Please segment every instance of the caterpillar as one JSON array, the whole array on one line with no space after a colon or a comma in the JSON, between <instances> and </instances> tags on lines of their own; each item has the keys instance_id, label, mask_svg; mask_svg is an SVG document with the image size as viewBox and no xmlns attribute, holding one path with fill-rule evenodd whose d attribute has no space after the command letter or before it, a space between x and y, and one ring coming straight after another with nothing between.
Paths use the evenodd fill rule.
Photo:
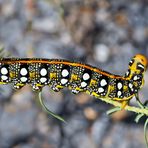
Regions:
<instances>
[{"instance_id":1,"label":"caterpillar","mask_svg":"<svg viewBox=\"0 0 148 148\"><path fill-rule=\"evenodd\" d=\"M49 59L25 58L0 58L0 84L4 84L13 83L14 89L20 89L25 85L29 83L34 91L41 91L42 87L46 85L50 86L51 89L57 92L66 87L72 91L72 93L77 94L80 92L85 92L89 94L98 98L100 97L107 98L122 102L125 106L129 101L131 99L137 94L139 89L141 89L144 84L144 73L147 68L147 60L145 56L140 54L137 54L130 60L128 70L124 76L115 75L95 67L77 62L72 62L64 60L54 59L49 60Z\"/></svg>"}]
</instances>

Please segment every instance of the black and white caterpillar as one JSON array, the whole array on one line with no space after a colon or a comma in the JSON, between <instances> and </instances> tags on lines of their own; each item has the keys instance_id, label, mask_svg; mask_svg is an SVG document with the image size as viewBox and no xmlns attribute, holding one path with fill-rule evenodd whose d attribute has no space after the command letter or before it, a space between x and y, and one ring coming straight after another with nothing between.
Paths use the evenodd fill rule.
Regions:
<instances>
[{"instance_id":1,"label":"black and white caterpillar","mask_svg":"<svg viewBox=\"0 0 148 148\"><path fill-rule=\"evenodd\" d=\"M98 98L99 97L108 98L126 103L133 97L144 84L144 79L143 77L147 67L147 60L145 56L138 54L131 59L130 63L129 61L129 66L128 70L124 76L120 76L111 74L107 72L92 66L84 64L73 62L63 60L59 60L51 59L52 60L44 59L37 59L29 58L31 59L4 58L0 59L0 84L13 83L15 89L19 89L26 84L31 84L33 91L38 91L42 89L45 85L49 85L54 91L59 91L63 88L66 87L76 94L80 92L85 92Z\"/></svg>"}]
</instances>

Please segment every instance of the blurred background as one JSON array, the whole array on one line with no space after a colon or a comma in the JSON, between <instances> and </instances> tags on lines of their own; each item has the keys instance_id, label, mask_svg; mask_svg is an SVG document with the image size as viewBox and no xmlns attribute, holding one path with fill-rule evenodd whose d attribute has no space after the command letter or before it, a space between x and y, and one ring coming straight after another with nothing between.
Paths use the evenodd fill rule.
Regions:
<instances>
[{"instance_id":1,"label":"blurred background","mask_svg":"<svg viewBox=\"0 0 148 148\"><path fill-rule=\"evenodd\" d=\"M11 57L31 57L67 59L73 61L80 61L100 68L115 74L124 75L127 69L131 57L138 53L148 56L148 0L56 0L0 0L0 46L4 47L5 51L11 54ZM66 89L58 93L52 92L48 87L44 87L43 91L43 95L45 102L49 109L63 117L67 121L67 125L46 114L37 102L38 96L32 91L30 86L27 85L18 91L14 91L11 85L0 86L1 91L0 96L0 148L145 148L143 133L143 129L144 119L137 124L134 122L135 114L129 112L123 111L116 113L111 116L106 116L106 111L114 106L106 104L98 99L93 98L83 93L76 95L71 94L71 92ZM145 75L145 86L140 92L140 98L143 102L148 99L148 71ZM135 99L131 99L131 105L135 105Z\"/></svg>"}]
</instances>

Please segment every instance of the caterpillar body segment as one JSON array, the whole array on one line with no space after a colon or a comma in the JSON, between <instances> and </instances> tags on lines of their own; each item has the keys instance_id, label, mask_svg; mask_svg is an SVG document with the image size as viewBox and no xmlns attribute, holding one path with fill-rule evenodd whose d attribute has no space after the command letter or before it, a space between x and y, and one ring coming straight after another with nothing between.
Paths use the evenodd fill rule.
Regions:
<instances>
[{"instance_id":1,"label":"caterpillar body segment","mask_svg":"<svg viewBox=\"0 0 148 148\"><path fill-rule=\"evenodd\" d=\"M19 89L25 85L30 84L33 90L37 91L41 90L43 86L47 85L51 87L55 91L59 91L65 87L69 88L72 92L76 94L80 92L85 92L96 97L101 97L108 98L123 102L125 105L138 91L144 84L144 80L143 77L147 67L147 62L146 58L142 55L139 54L135 56L132 59L129 64L129 68L125 75L126 76L120 76L111 74L107 72L92 66L80 63L63 60L58 60L52 59L54 60L42 59L26 59L4 58L0 59L0 84L14 83L14 88Z\"/></svg>"}]
</instances>

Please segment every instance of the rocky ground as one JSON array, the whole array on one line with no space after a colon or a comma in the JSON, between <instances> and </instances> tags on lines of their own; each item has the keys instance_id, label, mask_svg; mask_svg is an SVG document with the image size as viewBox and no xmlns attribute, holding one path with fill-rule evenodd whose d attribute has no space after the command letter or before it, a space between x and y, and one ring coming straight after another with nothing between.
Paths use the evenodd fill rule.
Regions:
<instances>
[{"instance_id":1,"label":"rocky ground","mask_svg":"<svg viewBox=\"0 0 148 148\"><path fill-rule=\"evenodd\" d=\"M137 53L142 53L148 57L148 2L145 0L109 0L64 0L61 4L59 0L0 0L0 45L4 47L6 52L10 53L12 57L33 57L66 59L84 62L98 67L116 74L124 74L127 68L130 58ZM32 92L30 87L26 86L18 91L14 91L11 85L5 85L0 87L1 91L0 96L0 148L140 148L145 148L143 133L143 128L144 120L137 124L134 121L135 114L123 111L110 116L105 115L106 111L112 107L97 99L91 97L85 94L73 95L68 90L64 90L58 93L53 93L47 86L43 90L43 96L47 105L51 110L65 118L67 124L61 122L48 115L42 110L37 101L38 95ZM148 71L145 75L145 85L140 93L140 97L143 101L147 100L148 94ZM130 104L135 104L134 98Z\"/></svg>"}]
</instances>

